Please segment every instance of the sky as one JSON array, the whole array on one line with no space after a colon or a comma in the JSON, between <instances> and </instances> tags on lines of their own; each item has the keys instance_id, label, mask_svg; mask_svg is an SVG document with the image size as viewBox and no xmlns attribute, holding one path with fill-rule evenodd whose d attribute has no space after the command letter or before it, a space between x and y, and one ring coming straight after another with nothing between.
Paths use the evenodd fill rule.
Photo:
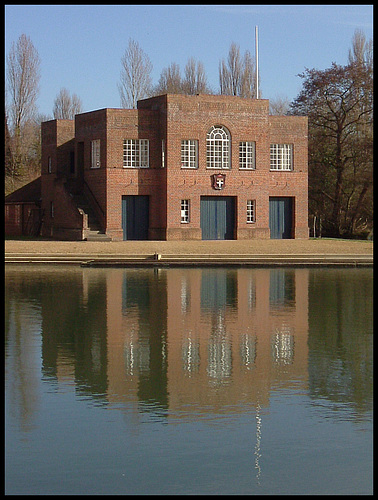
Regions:
<instances>
[{"instance_id":1,"label":"sky","mask_svg":"<svg viewBox=\"0 0 378 500\"><path fill-rule=\"evenodd\" d=\"M153 84L157 84L162 70L172 63L178 63L183 76L185 66L190 56L203 63L208 83L215 92L219 93L219 62L227 57L231 43L239 45L242 56L248 50L255 58L255 26L258 26L258 48L261 98L269 99L286 98L291 102L301 92L302 80L298 75L307 68L328 69L333 62L346 65L355 29L362 30L368 40L373 38L373 5L209 5L186 4L182 5L5 5L5 58L13 44L23 33L30 38L39 55L41 62L40 90L37 105L39 113L51 118L55 98L63 87L80 96L84 112L97 109L121 107L118 86L120 81L121 61L131 37L149 57L153 66L152 76Z\"/></svg>"}]
</instances>

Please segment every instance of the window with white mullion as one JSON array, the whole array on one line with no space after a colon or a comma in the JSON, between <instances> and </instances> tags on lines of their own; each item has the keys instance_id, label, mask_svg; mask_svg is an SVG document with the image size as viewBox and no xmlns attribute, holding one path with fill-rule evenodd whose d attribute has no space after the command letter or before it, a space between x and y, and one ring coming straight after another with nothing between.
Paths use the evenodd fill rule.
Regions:
<instances>
[{"instance_id":1,"label":"window with white mullion","mask_svg":"<svg viewBox=\"0 0 378 500\"><path fill-rule=\"evenodd\" d=\"M240 142L239 147L239 169L255 169L255 142Z\"/></svg>"},{"instance_id":2,"label":"window with white mullion","mask_svg":"<svg viewBox=\"0 0 378 500\"><path fill-rule=\"evenodd\" d=\"M217 127L213 126L210 130L207 135L207 168L228 169L230 168L230 137L229 133L225 127L219 126Z\"/></svg>"},{"instance_id":3,"label":"window with white mullion","mask_svg":"<svg viewBox=\"0 0 378 500\"><path fill-rule=\"evenodd\" d=\"M125 139L123 145L123 167L140 168L149 168L149 141L146 139Z\"/></svg>"},{"instance_id":4,"label":"window with white mullion","mask_svg":"<svg viewBox=\"0 0 378 500\"><path fill-rule=\"evenodd\" d=\"M181 223L189 223L190 219L189 218L189 200L181 200Z\"/></svg>"},{"instance_id":5,"label":"window with white mullion","mask_svg":"<svg viewBox=\"0 0 378 500\"><path fill-rule=\"evenodd\" d=\"M100 139L91 141L91 168L100 168Z\"/></svg>"},{"instance_id":6,"label":"window with white mullion","mask_svg":"<svg viewBox=\"0 0 378 500\"><path fill-rule=\"evenodd\" d=\"M247 200L247 223L254 223L256 219L255 218L255 207L256 203L255 200Z\"/></svg>"},{"instance_id":7,"label":"window with white mullion","mask_svg":"<svg viewBox=\"0 0 378 500\"><path fill-rule=\"evenodd\" d=\"M198 140L183 140L181 143L181 164L182 168L198 168Z\"/></svg>"},{"instance_id":8,"label":"window with white mullion","mask_svg":"<svg viewBox=\"0 0 378 500\"><path fill-rule=\"evenodd\" d=\"M270 170L292 170L293 166L292 157L292 144L271 144L270 149Z\"/></svg>"}]
</instances>

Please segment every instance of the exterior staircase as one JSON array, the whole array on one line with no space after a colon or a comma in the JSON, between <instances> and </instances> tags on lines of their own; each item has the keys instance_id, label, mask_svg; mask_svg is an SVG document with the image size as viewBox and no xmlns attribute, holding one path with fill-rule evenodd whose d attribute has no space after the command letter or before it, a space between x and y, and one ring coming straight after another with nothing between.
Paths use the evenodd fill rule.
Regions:
<instances>
[{"instance_id":1,"label":"exterior staircase","mask_svg":"<svg viewBox=\"0 0 378 500\"><path fill-rule=\"evenodd\" d=\"M73 194L72 196L77 208L82 210L87 215L88 223L88 229L85 230L85 239L88 241L111 241L111 238L105 234L102 230L97 217L93 209L83 193Z\"/></svg>"}]
</instances>

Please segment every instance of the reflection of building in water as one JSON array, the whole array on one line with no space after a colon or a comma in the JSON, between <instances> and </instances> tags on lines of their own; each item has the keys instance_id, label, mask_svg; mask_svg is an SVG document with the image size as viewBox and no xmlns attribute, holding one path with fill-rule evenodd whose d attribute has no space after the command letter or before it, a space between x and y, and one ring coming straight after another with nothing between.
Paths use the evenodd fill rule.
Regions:
<instances>
[{"instance_id":1,"label":"reflection of building in water","mask_svg":"<svg viewBox=\"0 0 378 500\"><path fill-rule=\"evenodd\" d=\"M143 400L141 386L148 386L150 391L144 391L145 398L159 405L181 413L194 405L203 411L223 411L226 403L227 409L243 401L255 405L267 406L270 392L273 385L307 380L307 364L308 304L307 299L308 269L249 269L185 268L164 270L108 270L107 279L108 367L108 397L112 402L132 399Z\"/></svg>"},{"instance_id":2,"label":"reflection of building in water","mask_svg":"<svg viewBox=\"0 0 378 500\"><path fill-rule=\"evenodd\" d=\"M292 380L307 383L308 269L232 269L204 268L158 269L112 269L103 270L81 270L74 289L64 294L64 301L49 295L45 297L61 306L50 307L51 315L44 313L43 353L45 369L52 368L59 378L74 376L76 385L81 383L89 390L106 395L110 403L134 402L151 405L154 409L166 413L168 409L184 414L186 408L196 405L200 411L226 411L242 402L263 407L268 405L270 391L276 384L290 384ZM79 340L73 344L65 341L67 332ZM77 350L66 354L62 351L66 345ZM69 318L63 319L63 309L70 312ZM67 329L62 327L69 319L71 327ZM60 328L63 332L58 340ZM62 319L58 321L58 312Z\"/></svg>"},{"instance_id":3,"label":"reflection of building in water","mask_svg":"<svg viewBox=\"0 0 378 500\"><path fill-rule=\"evenodd\" d=\"M166 273L149 269L131 270L107 269L107 308L108 342L107 350L108 356L108 397L111 402L119 402L131 400L151 404L154 410L166 411L168 407L167 376L167 344L166 312L167 308L166 279Z\"/></svg>"},{"instance_id":4,"label":"reflection of building in water","mask_svg":"<svg viewBox=\"0 0 378 500\"><path fill-rule=\"evenodd\" d=\"M168 311L167 315L168 363L168 387L170 408L181 411L193 402L212 411L222 411L223 404L227 403L227 410L241 402L267 405L270 389L277 384L290 384L291 380L307 382L308 286L308 269L215 269L171 269L167 275ZM184 311L178 302L183 296L191 298ZM195 363L187 362L193 355L193 345L195 345Z\"/></svg>"}]
</instances>

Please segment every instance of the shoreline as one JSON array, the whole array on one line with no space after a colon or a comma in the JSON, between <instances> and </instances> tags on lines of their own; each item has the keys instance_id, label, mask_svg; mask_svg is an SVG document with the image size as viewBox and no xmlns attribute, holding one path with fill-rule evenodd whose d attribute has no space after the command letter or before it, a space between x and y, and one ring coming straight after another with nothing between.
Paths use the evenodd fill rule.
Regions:
<instances>
[{"instance_id":1,"label":"shoreline","mask_svg":"<svg viewBox=\"0 0 378 500\"><path fill-rule=\"evenodd\" d=\"M253 240L145 241L96 242L92 241L22 240L10 240L5 240L5 264L73 264L88 267L119 266L123 267L148 266L225 266L332 266L336 265L352 267L373 265L373 241L357 240L317 239L295 240Z\"/></svg>"}]
</instances>

